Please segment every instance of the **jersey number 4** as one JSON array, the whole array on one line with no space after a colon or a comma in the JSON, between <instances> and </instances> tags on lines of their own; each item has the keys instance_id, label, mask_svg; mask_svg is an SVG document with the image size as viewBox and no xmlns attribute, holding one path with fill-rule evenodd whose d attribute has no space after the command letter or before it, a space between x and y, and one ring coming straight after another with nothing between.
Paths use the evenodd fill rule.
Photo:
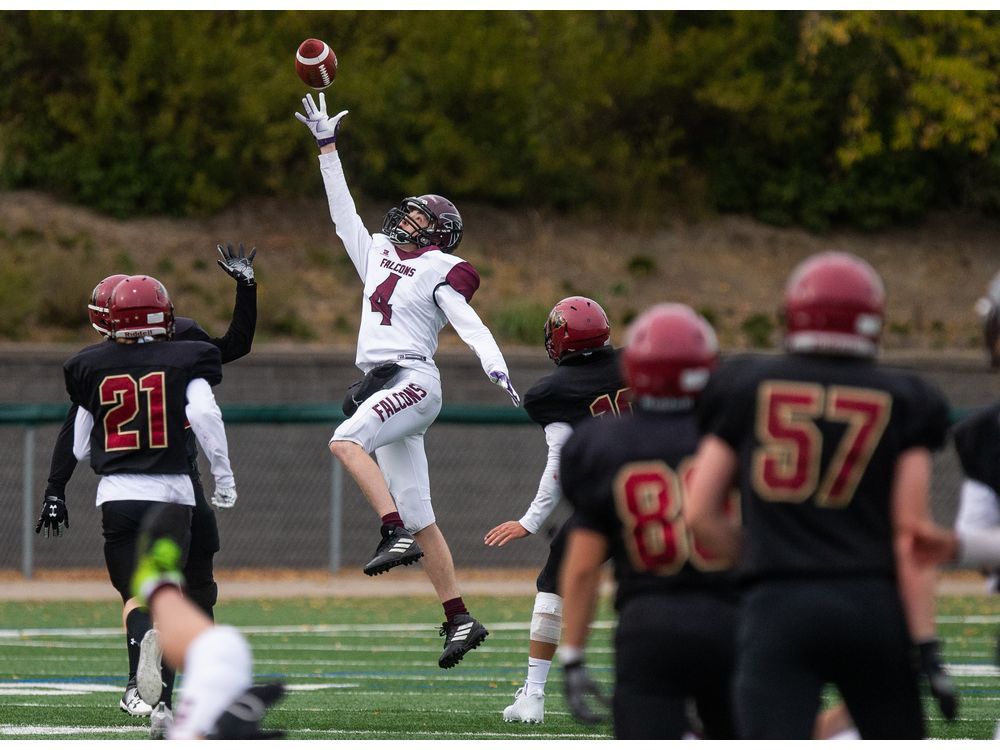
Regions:
<instances>
[{"instance_id":1,"label":"jersey number 4","mask_svg":"<svg viewBox=\"0 0 1000 750\"><path fill-rule=\"evenodd\" d=\"M139 414L140 391L145 394L146 402L148 448L166 448L168 443L167 436L165 398L165 373L160 371L146 374L137 380L129 374L106 376L101 383L99 390L102 405L114 405L105 415L103 421L106 452L136 450L141 448L140 429L125 429Z\"/></svg>"},{"instance_id":2,"label":"jersey number 4","mask_svg":"<svg viewBox=\"0 0 1000 750\"><path fill-rule=\"evenodd\" d=\"M623 524L626 547L634 570L662 575L674 575L689 561L700 571L722 570L730 567L730 562L715 556L703 549L689 532L682 515L686 487L690 485L694 465L687 459L677 472L662 461L637 462L624 465L616 477L614 492L619 517ZM727 498L726 514L733 518L739 511L738 498L734 494Z\"/></svg>"},{"instance_id":3,"label":"jersey number 4","mask_svg":"<svg viewBox=\"0 0 1000 750\"><path fill-rule=\"evenodd\" d=\"M390 274L385 280L378 285L369 299L372 311L381 313L382 316L381 325L391 326L392 306L389 301L401 276L394 274Z\"/></svg>"},{"instance_id":4,"label":"jersey number 4","mask_svg":"<svg viewBox=\"0 0 1000 750\"><path fill-rule=\"evenodd\" d=\"M800 503L813 496L816 505L841 509L849 504L889 421L892 397L883 391L842 386L825 387L814 383L768 381L761 384L758 393L756 434L760 445L753 454L753 487L758 496L767 501ZM829 423L842 423L845 428L833 455L821 476L824 434L815 423L820 420Z\"/></svg>"}]
</instances>

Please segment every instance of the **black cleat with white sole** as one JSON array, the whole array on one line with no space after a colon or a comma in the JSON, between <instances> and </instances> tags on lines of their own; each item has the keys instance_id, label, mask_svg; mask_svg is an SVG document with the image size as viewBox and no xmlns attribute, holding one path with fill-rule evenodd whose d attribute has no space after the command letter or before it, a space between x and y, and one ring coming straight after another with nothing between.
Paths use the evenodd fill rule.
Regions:
<instances>
[{"instance_id":1,"label":"black cleat with white sole","mask_svg":"<svg viewBox=\"0 0 1000 750\"><path fill-rule=\"evenodd\" d=\"M489 636L489 631L477 620L468 614L457 615L453 621L443 623L439 631L446 639L444 650L439 659L439 667L446 669L453 667L459 663L467 652L476 648Z\"/></svg>"},{"instance_id":2,"label":"black cleat with white sole","mask_svg":"<svg viewBox=\"0 0 1000 750\"><path fill-rule=\"evenodd\" d=\"M235 701L220 715L215 724L205 737L210 740L267 740L284 738L285 734L282 730L265 730L261 728L267 709L282 698L287 690L279 682L262 685L252 686Z\"/></svg>"},{"instance_id":3,"label":"black cleat with white sole","mask_svg":"<svg viewBox=\"0 0 1000 750\"><path fill-rule=\"evenodd\" d=\"M413 536L405 528L383 525L381 529L382 538L371 561L365 565L363 570L365 574L371 576L378 575L398 566L410 565L418 561L424 554Z\"/></svg>"}]
</instances>

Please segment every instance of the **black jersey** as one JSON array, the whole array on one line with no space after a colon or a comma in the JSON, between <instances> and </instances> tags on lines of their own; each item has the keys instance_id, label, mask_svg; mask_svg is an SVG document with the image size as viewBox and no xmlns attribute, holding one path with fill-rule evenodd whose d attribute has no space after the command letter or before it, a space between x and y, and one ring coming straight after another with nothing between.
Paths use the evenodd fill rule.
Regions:
<instances>
[{"instance_id":1,"label":"black jersey","mask_svg":"<svg viewBox=\"0 0 1000 750\"><path fill-rule=\"evenodd\" d=\"M693 544L683 520L684 488L698 444L696 421L692 412L669 414L638 411L619 420L602 420L581 424L563 447L561 481L564 494L574 508L573 524L604 534L608 541L617 580L616 608L635 596L689 588L710 588L725 596L736 596L731 575L725 570L728 566Z\"/></svg>"},{"instance_id":2,"label":"black jersey","mask_svg":"<svg viewBox=\"0 0 1000 750\"><path fill-rule=\"evenodd\" d=\"M748 577L803 575L893 575L895 570L890 498L896 460L905 451L918 446L938 450L947 438L948 406L942 392L911 373L882 367L871 361L844 357L790 354L781 356L745 356L727 361L712 377L699 403L699 425L703 433L716 435L732 447L738 457L744 538L740 569Z\"/></svg>"},{"instance_id":3,"label":"black jersey","mask_svg":"<svg viewBox=\"0 0 1000 750\"><path fill-rule=\"evenodd\" d=\"M573 424L587 417L610 415L616 416L629 410L627 391L620 369L618 353L610 345L585 353L578 353L566 356L551 374L539 379L525 394L524 407L531 419L542 426L558 422Z\"/></svg>"},{"instance_id":4,"label":"black jersey","mask_svg":"<svg viewBox=\"0 0 1000 750\"><path fill-rule=\"evenodd\" d=\"M185 445L186 395L188 383L201 377L214 386L222 380L220 351L209 343L158 341L152 343L124 345L111 342L84 350L66 362L64 369L67 390L73 402L88 410L95 420L90 439L92 469L98 474L137 473L164 474L189 472L189 464Z\"/></svg>"},{"instance_id":5,"label":"black jersey","mask_svg":"<svg viewBox=\"0 0 1000 750\"><path fill-rule=\"evenodd\" d=\"M1000 496L1000 402L974 412L963 419L954 429L954 439L956 451L959 457L963 471L968 478L987 486Z\"/></svg>"},{"instance_id":6,"label":"black jersey","mask_svg":"<svg viewBox=\"0 0 1000 750\"><path fill-rule=\"evenodd\" d=\"M251 286L238 282L232 319L226 333L221 337L212 337L192 319L184 317L175 318L174 341L201 341L210 343L219 349L222 363L228 363L249 353L254 338L257 314L256 301L256 285ZM73 453L73 434L78 404L72 403L56 441L51 461L49 477L45 492L46 496L65 497L65 487L71 477L77 463ZM187 432L187 448L191 472L196 481L198 447L193 433ZM108 340L85 348L81 353L97 347L117 345Z\"/></svg>"}]
</instances>

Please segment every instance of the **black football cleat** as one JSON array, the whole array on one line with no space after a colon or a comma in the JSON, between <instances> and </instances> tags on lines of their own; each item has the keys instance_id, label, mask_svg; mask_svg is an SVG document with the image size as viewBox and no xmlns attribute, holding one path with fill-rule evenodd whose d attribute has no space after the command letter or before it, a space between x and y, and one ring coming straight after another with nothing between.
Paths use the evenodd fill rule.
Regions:
<instances>
[{"instance_id":1,"label":"black football cleat","mask_svg":"<svg viewBox=\"0 0 1000 750\"><path fill-rule=\"evenodd\" d=\"M439 667L446 669L452 668L460 662L466 653L478 647L489 635L489 631L477 620L468 614L457 615L454 621L443 623L439 632L446 640L444 649L439 659Z\"/></svg>"},{"instance_id":2,"label":"black football cleat","mask_svg":"<svg viewBox=\"0 0 1000 750\"><path fill-rule=\"evenodd\" d=\"M397 566L411 565L419 560L424 554L418 545L414 537L405 528L383 525L381 529L382 539L377 548L374 557L365 565L363 570L366 575L372 576L381 574Z\"/></svg>"},{"instance_id":3,"label":"black football cleat","mask_svg":"<svg viewBox=\"0 0 1000 750\"><path fill-rule=\"evenodd\" d=\"M284 732L277 730L262 730L260 726L267 709L282 698L286 692L284 686L278 682L251 687L232 703L219 717L214 726L205 737L210 740L256 740L279 739L284 737Z\"/></svg>"}]
</instances>

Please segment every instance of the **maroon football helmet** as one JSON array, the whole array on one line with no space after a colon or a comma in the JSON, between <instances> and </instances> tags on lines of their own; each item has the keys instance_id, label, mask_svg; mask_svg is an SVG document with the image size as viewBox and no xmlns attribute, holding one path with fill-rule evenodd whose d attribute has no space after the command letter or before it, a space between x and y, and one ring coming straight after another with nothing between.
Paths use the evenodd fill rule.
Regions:
<instances>
[{"instance_id":1,"label":"maroon football helmet","mask_svg":"<svg viewBox=\"0 0 1000 750\"><path fill-rule=\"evenodd\" d=\"M708 322L687 305L672 303L654 305L633 322L626 333L626 343L621 359L624 378L632 390L632 398L641 405L677 408L689 408L705 387L711 373L717 366L719 349L715 331Z\"/></svg>"},{"instance_id":2,"label":"maroon football helmet","mask_svg":"<svg viewBox=\"0 0 1000 750\"><path fill-rule=\"evenodd\" d=\"M400 205L389 210L383 221L382 231L395 245L414 244L420 248L434 246L447 253L453 252L461 242L463 234L463 225L461 217L454 204L442 196L431 194L405 198ZM407 231L400 226L402 220L409 217L410 212L415 210L424 215L428 221L427 227L419 228L412 232Z\"/></svg>"},{"instance_id":3,"label":"maroon football helmet","mask_svg":"<svg viewBox=\"0 0 1000 750\"><path fill-rule=\"evenodd\" d=\"M152 277L140 275L126 277L115 286L109 304L109 314L113 338L117 340L140 339L148 337L172 338L174 330L174 318L173 307L166 290L162 283Z\"/></svg>"},{"instance_id":4,"label":"maroon football helmet","mask_svg":"<svg viewBox=\"0 0 1000 750\"><path fill-rule=\"evenodd\" d=\"M566 354L596 349L608 344L610 335L610 325L607 315L601 306L592 299L581 296L572 296L559 301L550 312L544 327L545 348L551 360L558 365Z\"/></svg>"},{"instance_id":5,"label":"maroon football helmet","mask_svg":"<svg viewBox=\"0 0 1000 750\"><path fill-rule=\"evenodd\" d=\"M128 276L124 274L114 274L104 279L93 289L88 308L89 317L93 327L104 337L111 337L111 327L108 307L111 295L116 285Z\"/></svg>"},{"instance_id":6,"label":"maroon football helmet","mask_svg":"<svg viewBox=\"0 0 1000 750\"><path fill-rule=\"evenodd\" d=\"M792 272L785 289L783 313L786 327L785 346L789 351L827 353L871 357L877 353L884 320L885 292L881 278L867 262L852 254L840 252L824 252L809 257Z\"/></svg>"}]
</instances>

